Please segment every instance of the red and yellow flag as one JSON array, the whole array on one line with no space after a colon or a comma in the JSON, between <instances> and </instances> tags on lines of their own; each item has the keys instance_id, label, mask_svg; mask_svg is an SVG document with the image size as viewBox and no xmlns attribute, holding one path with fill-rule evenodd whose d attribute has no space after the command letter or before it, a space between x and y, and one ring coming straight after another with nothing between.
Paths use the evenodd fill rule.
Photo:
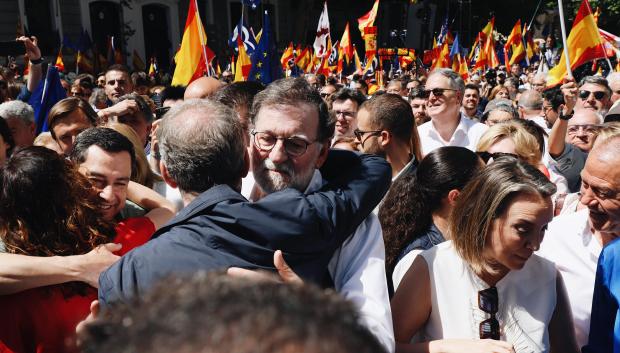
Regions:
<instances>
[{"instance_id":1,"label":"red and yellow flag","mask_svg":"<svg viewBox=\"0 0 620 353\"><path fill-rule=\"evenodd\" d=\"M575 18L571 31L567 39L567 49L571 70L587 62L601 58L605 58L605 53L597 27L589 4L587 0L583 0ZM552 87L560 84L567 74L564 50L557 65L549 71L547 79L547 87Z\"/></svg>"},{"instance_id":2,"label":"red and yellow flag","mask_svg":"<svg viewBox=\"0 0 620 353\"><path fill-rule=\"evenodd\" d=\"M351 60L353 56L353 48L351 44L350 37L349 27L349 23L347 22L339 45L341 50L339 51L343 52L346 59L346 61L348 64Z\"/></svg>"},{"instance_id":3,"label":"red and yellow flag","mask_svg":"<svg viewBox=\"0 0 620 353\"><path fill-rule=\"evenodd\" d=\"M353 45L354 61L356 69L356 73L357 73L361 74L363 69L362 66L361 61L357 52L355 45Z\"/></svg>"},{"instance_id":4,"label":"red and yellow flag","mask_svg":"<svg viewBox=\"0 0 620 353\"><path fill-rule=\"evenodd\" d=\"M295 60L295 65L297 65L300 69L305 70L311 60L309 49L306 46L298 55L296 59Z\"/></svg>"},{"instance_id":5,"label":"red and yellow flag","mask_svg":"<svg viewBox=\"0 0 620 353\"><path fill-rule=\"evenodd\" d=\"M450 51L448 42L446 39L442 45L436 60L431 68L431 71L435 69L442 68L449 68L450 66L450 55L449 57Z\"/></svg>"},{"instance_id":6,"label":"red and yellow flag","mask_svg":"<svg viewBox=\"0 0 620 353\"><path fill-rule=\"evenodd\" d=\"M54 66L56 66L57 67L59 72L64 72L65 70L65 68L62 56L62 47L61 47L58 53Z\"/></svg>"},{"instance_id":7,"label":"red and yellow flag","mask_svg":"<svg viewBox=\"0 0 620 353\"><path fill-rule=\"evenodd\" d=\"M288 61L294 57L294 49L292 41L284 52L280 60L283 69L285 72L288 68Z\"/></svg>"},{"instance_id":8,"label":"red and yellow flag","mask_svg":"<svg viewBox=\"0 0 620 353\"><path fill-rule=\"evenodd\" d=\"M379 2L379 0L375 0L375 2L372 7L370 11L358 19L358 27L363 37L364 34L364 29L368 27L372 27L376 18L378 10Z\"/></svg>"},{"instance_id":9,"label":"red and yellow flag","mask_svg":"<svg viewBox=\"0 0 620 353\"><path fill-rule=\"evenodd\" d=\"M517 64L525 58L525 48L523 44L523 38L521 28L521 23L520 19L517 21L508 37L504 47L505 58L505 62L508 63L508 67L512 65ZM508 60L508 53L511 50L512 54Z\"/></svg>"},{"instance_id":10,"label":"red and yellow flag","mask_svg":"<svg viewBox=\"0 0 620 353\"><path fill-rule=\"evenodd\" d=\"M244 43L242 41L240 36L237 37L238 51L238 55L235 72L234 82L247 81L251 68L251 60L245 49Z\"/></svg>"},{"instance_id":11,"label":"red and yellow flag","mask_svg":"<svg viewBox=\"0 0 620 353\"><path fill-rule=\"evenodd\" d=\"M206 56L207 37L196 6L196 0L189 0L189 9L181 44L180 48L175 56L176 66L171 84L174 85L186 86L194 80L202 76L207 70L207 60Z\"/></svg>"}]
</instances>

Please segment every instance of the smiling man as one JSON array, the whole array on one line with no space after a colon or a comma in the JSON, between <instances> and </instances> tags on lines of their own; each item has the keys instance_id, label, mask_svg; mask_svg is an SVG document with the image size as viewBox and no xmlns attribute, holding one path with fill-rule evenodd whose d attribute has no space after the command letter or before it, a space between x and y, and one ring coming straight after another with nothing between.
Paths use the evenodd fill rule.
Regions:
<instances>
[{"instance_id":1,"label":"smiling man","mask_svg":"<svg viewBox=\"0 0 620 353\"><path fill-rule=\"evenodd\" d=\"M346 88L342 88L330 96L331 108L336 118L336 123L335 127L334 140L344 136L353 136L353 132L357 127L357 113L359 108L364 101L366 101L366 97L357 90Z\"/></svg>"},{"instance_id":2,"label":"smiling man","mask_svg":"<svg viewBox=\"0 0 620 353\"><path fill-rule=\"evenodd\" d=\"M572 311L577 341L580 347L587 343L589 331L600 338L613 329L613 321L608 326L592 317L592 327L596 327L597 332L590 331L590 323L594 283L597 269L597 261L603 247L620 235L620 156L617 152L620 147L620 136L616 135L596 144L589 155L581 175L582 181L581 191L582 195L580 202L588 208L581 211L556 217L550 224L539 254L555 263L565 282ZM612 352L612 348L605 350L594 350L591 352ZM604 315L615 314L615 310ZM594 309L598 304L595 300Z\"/></svg>"},{"instance_id":3,"label":"smiling man","mask_svg":"<svg viewBox=\"0 0 620 353\"><path fill-rule=\"evenodd\" d=\"M427 103L427 114L432 119L418 127L423 155L427 154L437 148L444 146L459 146L474 150L481 136L488 127L483 124L477 123L460 113L461 104L465 88L464 83L459 74L449 69L437 69L430 73L425 88L425 94L428 98Z\"/></svg>"},{"instance_id":4,"label":"smiling man","mask_svg":"<svg viewBox=\"0 0 620 353\"><path fill-rule=\"evenodd\" d=\"M575 110L586 109L600 113L601 115L605 115L611 106L611 96L612 92L607 80L605 78L598 76L585 76L579 84L578 98Z\"/></svg>"}]
</instances>

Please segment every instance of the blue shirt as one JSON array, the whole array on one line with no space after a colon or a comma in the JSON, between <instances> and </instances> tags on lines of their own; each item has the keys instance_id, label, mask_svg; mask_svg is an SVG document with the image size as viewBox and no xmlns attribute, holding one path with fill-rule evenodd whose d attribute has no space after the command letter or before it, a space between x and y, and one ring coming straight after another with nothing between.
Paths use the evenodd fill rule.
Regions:
<instances>
[{"instance_id":1,"label":"blue shirt","mask_svg":"<svg viewBox=\"0 0 620 353\"><path fill-rule=\"evenodd\" d=\"M590 328L588 344L582 348L582 353L608 353L612 352L616 353L620 353L620 316L618 315L620 294L620 242L614 241L603 249L599 257L594 290L592 307Z\"/></svg>"}]
</instances>

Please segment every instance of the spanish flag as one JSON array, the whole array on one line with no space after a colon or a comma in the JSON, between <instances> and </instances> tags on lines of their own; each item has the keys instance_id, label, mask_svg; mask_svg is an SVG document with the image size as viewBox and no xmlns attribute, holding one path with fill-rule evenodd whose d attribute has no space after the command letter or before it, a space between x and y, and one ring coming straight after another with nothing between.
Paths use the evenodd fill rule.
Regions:
<instances>
[{"instance_id":1,"label":"spanish flag","mask_svg":"<svg viewBox=\"0 0 620 353\"><path fill-rule=\"evenodd\" d=\"M251 64L251 60L249 56L246 52L245 47L241 39L241 35L237 37L238 51L238 56L236 64L234 82L247 81L248 76L250 72L252 66Z\"/></svg>"},{"instance_id":2,"label":"spanish flag","mask_svg":"<svg viewBox=\"0 0 620 353\"><path fill-rule=\"evenodd\" d=\"M512 54L509 60L506 60L507 66L510 66L518 63L525 58L525 48L523 43L521 27L521 22L519 18L514 26L504 46L504 50L506 59L508 59L508 51L511 50Z\"/></svg>"},{"instance_id":3,"label":"spanish flag","mask_svg":"<svg viewBox=\"0 0 620 353\"><path fill-rule=\"evenodd\" d=\"M571 70L573 70L579 66L590 61L601 58L605 58L605 53L596 23L592 14L591 8L587 0L583 0L575 18L571 31L567 39L567 48ZM564 50L557 65L549 71L547 79L547 87L552 87L560 84L567 74L565 54L564 56Z\"/></svg>"},{"instance_id":4,"label":"spanish flag","mask_svg":"<svg viewBox=\"0 0 620 353\"><path fill-rule=\"evenodd\" d=\"M65 68L62 56L62 45L59 51L55 62L55 65L61 73L65 71Z\"/></svg>"},{"instance_id":5,"label":"spanish flag","mask_svg":"<svg viewBox=\"0 0 620 353\"><path fill-rule=\"evenodd\" d=\"M375 2L371 10L363 16L359 18L358 19L358 27L362 35L363 37L364 35L364 29L368 27L372 27L376 18L378 10L379 2L379 0L375 0Z\"/></svg>"},{"instance_id":6,"label":"spanish flag","mask_svg":"<svg viewBox=\"0 0 620 353\"><path fill-rule=\"evenodd\" d=\"M207 70L207 60L205 52L207 43L207 37L196 6L196 0L190 0L188 14L180 48L175 57L176 65L171 85L186 86L194 80L202 76Z\"/></svg>"},{"instance_id":7,"label":"spanish flag","mask_svg":"<svg viewBox=\"0 0 620 353\"><path fill-rule=\"evenodd\" d=\"M349 28L349 23L347 22L342 36L339 45L341 50L339 51L343 52L347 62L348 64L351 60L353 55L353 48L351 44Z\"/></svg>"}]
</instances>

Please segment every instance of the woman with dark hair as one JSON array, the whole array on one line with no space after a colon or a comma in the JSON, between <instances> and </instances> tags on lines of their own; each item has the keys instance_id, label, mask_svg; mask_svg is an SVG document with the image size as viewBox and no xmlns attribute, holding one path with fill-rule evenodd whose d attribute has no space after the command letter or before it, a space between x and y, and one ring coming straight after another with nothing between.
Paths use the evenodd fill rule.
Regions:
<instances>
[{"instance_id":1,"label":"woman with dark hair","mask_svg":"<svg viewBox=\"0 0 620 353\"><path fill-rule=\"evenodd\" d=\"M448 219L460 191L465 185L481 168L481 162L475 153L463 147L447 146L432 151L421 161L415 173L404 176L395 182L390 189L379 211L379 218L382 225L386 252L386 272L388 279L388 287L395 289L418 253L444 241L448 225Z\"/></svg>"},{"instance_id":2,"label":"woman with dark hair","mask_svg":"<svg viewBox=\"0 0 620 353\"><path fill-rule=\"evenodd\" d=\"M102 201L87 179L69 162L53 151L43 147L35 146L22 149L13 154L0 171L0 239L8 253L34 256L61 256L85 254L102 244L113 241L122 243L123 239L114 239L116 234L114 224L104 220L101 207ZM10 295L0 296L0 312L2 316L0 323L0 352L73 352L76 348L66 344L75 336L75 326L89 314L90 303L97 298L97 290L83 283L71 282L63 284L36 288Z\"/></svg>"},{"instance_id":3,"label":"woman with dark hair","mask_svg":"<svg viewBox=\"0 0 620 353\"><path fill-rule=\"evenodd\" d=\"M450 240L436 246L417 257L405 275L391 302L396 346L396 352L503 352L507 353L536 352L579 352L574 334L571 312L562 278L554 263L536 255L548 225L554 216L551 196L557 189L537 168L513 157L503 156L487 166L464 187L451 215L448 233Z\"/></svg>"},{"instance_id":4,"label":"woman with dark hair","mask_svg":"<svg viewBox=\"0 0 620 353\"><path fill-rule=\"evenodd\" d=\"M4 118L0 117L0 166L5 164L6 160L10 155L15 145L13 139L12 134Z\"/></svg>"}]
</instances>

